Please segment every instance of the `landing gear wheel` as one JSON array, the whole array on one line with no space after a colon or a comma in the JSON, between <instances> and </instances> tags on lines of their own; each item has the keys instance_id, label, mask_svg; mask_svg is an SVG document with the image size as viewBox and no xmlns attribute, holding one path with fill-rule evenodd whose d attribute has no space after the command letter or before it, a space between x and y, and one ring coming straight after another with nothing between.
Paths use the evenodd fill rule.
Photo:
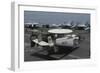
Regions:
<instances>
[{"instance_id":1,"label":"landing gear wheel","mask_svg":"<svg viewBox=\"0 0 100 73\"><path fill-rule=\"evenodd\" d=\"M72 42L74 43L73 48L78 48L79 46L79 41L80 40L76 39Z\"/></svg>"}]
</instances>

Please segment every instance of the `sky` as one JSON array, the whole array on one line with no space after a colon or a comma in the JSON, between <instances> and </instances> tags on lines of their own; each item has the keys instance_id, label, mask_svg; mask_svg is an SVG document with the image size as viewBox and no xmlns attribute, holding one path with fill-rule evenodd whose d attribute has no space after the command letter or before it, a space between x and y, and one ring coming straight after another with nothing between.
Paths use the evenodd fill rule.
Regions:
<instances>
[{"instance_id":1,"label":"sky","mask_svg":"<svg viewBox=\"0 0 100 73\"><path fill-rule=\"evenodd\" d=\"M43 24L61 24L65 22L67 23L73 21L76 23L78 22L81 23L86 23L86 22L90 23L90 14L78 13L68 13L54 12L50 12L36 11L24 11L24 23L34 23L35 22Z\"/></svg>"}]
</instances>

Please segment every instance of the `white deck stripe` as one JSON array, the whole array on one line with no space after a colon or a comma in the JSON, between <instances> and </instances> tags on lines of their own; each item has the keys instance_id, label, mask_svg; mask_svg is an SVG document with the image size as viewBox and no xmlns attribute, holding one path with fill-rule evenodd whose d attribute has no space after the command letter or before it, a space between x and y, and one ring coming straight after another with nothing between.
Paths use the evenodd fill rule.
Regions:
<instances>
[{"instance_id":1,"label":"white deck stripe","mask_svg":"<svg viewBox=\"0 0 100 73\"><path fill-rule=\"evenodd\" d=\"M80 59L81 57L70 54L67 56L74 58Z\"/></svg>"}]
</instances>

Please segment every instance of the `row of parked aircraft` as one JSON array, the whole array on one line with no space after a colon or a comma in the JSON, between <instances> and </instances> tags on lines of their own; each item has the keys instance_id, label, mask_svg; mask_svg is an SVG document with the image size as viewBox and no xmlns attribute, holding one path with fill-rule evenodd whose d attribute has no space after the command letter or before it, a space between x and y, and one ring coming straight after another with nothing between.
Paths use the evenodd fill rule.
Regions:
<instances>
[{"instance_id":1,"label":"row of parked aircraft","mask_svg":"<svg viewBox=\"0 0 100 73\"><path fill-rule=\"evenodd\" d=\"M90 30L90 24L88 22L84 24L80 23L76 23L70 22L72 23L68 23L58 24L47 24L33 23L25 23L25 27L28 28L33 28L31 29L36 28L42 27L51 28L65 28L74 29L72 28L79 29Z\"/></svg>"}]
</instances>

